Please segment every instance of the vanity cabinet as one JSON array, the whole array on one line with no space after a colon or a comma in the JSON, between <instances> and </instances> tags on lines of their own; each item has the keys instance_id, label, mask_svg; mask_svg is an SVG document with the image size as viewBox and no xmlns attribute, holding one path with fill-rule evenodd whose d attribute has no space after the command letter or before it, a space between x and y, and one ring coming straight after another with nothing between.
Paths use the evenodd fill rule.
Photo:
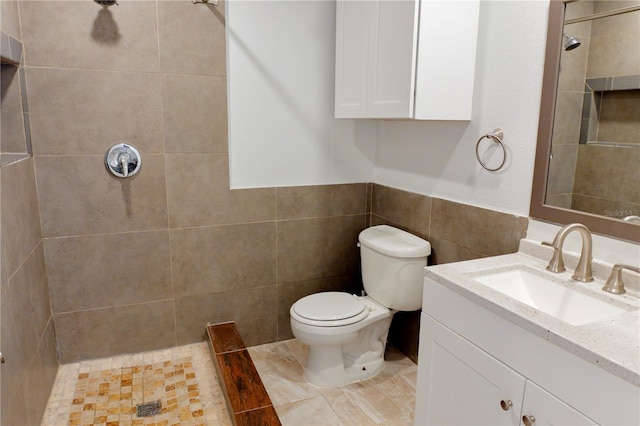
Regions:
<instances>
[{"instance_id":1,"label":"vanity cabinet","mask_svg":"<svg viewBox=\"0 0 640 426\"><path fill-rule=\"evenodd\" d=\"M415 420L415 425L481 425L528 425L557 424L589 425L600 424L638 424L640 413L640 393L637 387L524 329L444 286L426 277L421 321Z\"/></svg>"},{"instance_id":2,"label":"vanity cabinet","mask_svg":"<svg viewBox=\"0 0 640 426\"><path fill-rule=\"evenodd\" d=\"M419 376L419 398L416 403L416 425L466 425L485 424L496 425L541 424L596 425L596 423L485 352L423 313L422 315L420 336L421 348L427 348L420 353Z\"/></svg>"},{"instance_id":3,"label":"vanity cabinet","mask_svg":"<svg viewBox=\"0 0 640 426\"><path fill-rule=\"evenodd\" d=\"M336 35L335 118L409 118L425 120L470 120L473 94L479 10L479 0L463 1L423 0L390 1L374 0L359 1L337 0Z\"/></svg>"}]
</instances>

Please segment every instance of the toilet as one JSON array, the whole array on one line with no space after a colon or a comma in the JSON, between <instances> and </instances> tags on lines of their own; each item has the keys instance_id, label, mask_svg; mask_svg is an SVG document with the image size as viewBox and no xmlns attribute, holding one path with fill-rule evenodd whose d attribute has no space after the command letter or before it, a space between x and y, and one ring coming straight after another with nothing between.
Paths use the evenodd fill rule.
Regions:
<instances>
[{"instance_id":1,"label":"toilet","mask_svg":"<svg viewBox=\"0 0 640 426\"><path fill-rule=\"evenodd\" d=\"M290 310L290 321L293 334L299 341L309 347L308 357L304 367L304 377L309 383L321 387L334 387L364 380L373 377L383 369L386 341L392 318L396 311L412 311L421 309L424 271L431 248L430 243L414 235L388 225L380 225L364 229L359 236L361 256L362 277L366 296L357 296L342 292L323 292L306 296L294 303Z\"/></svg>"}]
</instances>

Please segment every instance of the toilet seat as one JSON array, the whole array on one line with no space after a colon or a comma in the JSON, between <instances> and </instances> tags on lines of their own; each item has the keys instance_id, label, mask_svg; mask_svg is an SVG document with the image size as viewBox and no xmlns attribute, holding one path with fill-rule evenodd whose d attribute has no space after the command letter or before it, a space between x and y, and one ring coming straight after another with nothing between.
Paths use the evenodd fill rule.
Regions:
<instances>
[{"instance_id":1,"label":"toilet seat","mask_svg":"<svg viewBox=\"0 0 640 426\"><path fill-rule=\"evenodd\" d=\"M356 323L367 317L369 313L367 307L354 296L348 293L340 292L323 292L306 296L297 301L291 308L291 313L297 321L305 324L322 327L334 327L347 325Z\"/></svg>"}]
</instances>

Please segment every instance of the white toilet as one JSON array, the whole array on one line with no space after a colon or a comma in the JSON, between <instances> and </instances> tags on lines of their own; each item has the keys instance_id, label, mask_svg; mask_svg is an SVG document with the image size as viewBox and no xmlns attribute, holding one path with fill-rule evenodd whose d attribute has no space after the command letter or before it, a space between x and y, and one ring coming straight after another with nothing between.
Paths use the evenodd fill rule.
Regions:
<instances>
[{"instance_id":1,"label":"white toilet","mask_svg":"<svg viewBox=\"0 0 640 426\"><path fill-rule=\"evenodd\" d=\"M362 277L367 296L360 297L342 292L323 292L304 297L293 304L290 310L292 333L298 340L309 347L308 358L304 367L304 376L309 383L322 387L335 387L367 379L376 375L383 369L386 341L393 314L398 311L421 310L424 271L431 248L429 242L399 229L385 225L369 227L360 233Z\"/></svg>"}]
</instances>

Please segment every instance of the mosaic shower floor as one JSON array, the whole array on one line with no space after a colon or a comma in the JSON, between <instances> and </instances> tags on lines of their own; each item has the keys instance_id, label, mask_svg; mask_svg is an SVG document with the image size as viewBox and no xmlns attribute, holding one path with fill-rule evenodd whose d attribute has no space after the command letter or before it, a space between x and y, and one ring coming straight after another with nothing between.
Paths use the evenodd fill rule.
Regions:
<instances>
[{"instance_id":1,"label":"mosaic shower floor","mask_svg":"<svg viewBox=\"0 0 640 426\"><path fill-rule=\"evenodd\" d=\"M182 425L231 425L207 344L203 342L169 349L61 365L42 421L42 426L83 425L110 426L123 425L155 425L159 426ZM156 402L160 400L161 408L157 414L148 416L138 416L137 405Z\"/></svg>"},{"instance_id":2,"label":"mosaic shower floor","mask_svg":"<svg viewBox=\"0 0 640 426\"><path fill-rule=\"evenodd\" d=\"M169 349L61 365L42 422L42 426L85 425L109 426L124 425L232 425L229 417L207 344L203 342ZM295 339L248 348L249 352L283 426L322 425L413 425L417 366L392 347L387 348L385 369L377 376L366 381L337 388L318 388L304 381L302 367L307 349ZM163 412L149 417L137 417L136 405L160 400Z\"/></svg>"}]
</instances>

